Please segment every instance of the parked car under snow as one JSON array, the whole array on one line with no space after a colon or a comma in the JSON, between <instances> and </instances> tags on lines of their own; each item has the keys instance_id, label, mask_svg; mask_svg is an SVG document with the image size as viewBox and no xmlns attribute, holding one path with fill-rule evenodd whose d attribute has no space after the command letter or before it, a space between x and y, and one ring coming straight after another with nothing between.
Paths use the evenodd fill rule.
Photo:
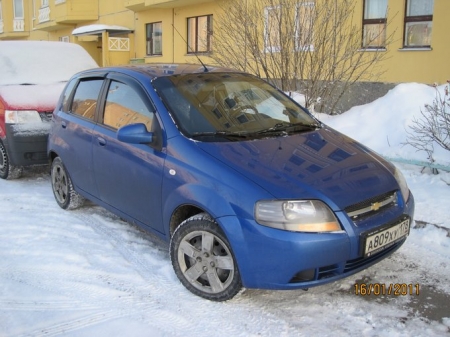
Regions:
<instances>
[{"instance_id":1,"label":"parked car under snow","mask_svg":"<svg viewBox=\"0 0 450 337\"><path fill-rule=\"evenodd\" d=\"M80 71L98 66L92 58L81 46L69 43L42 41L1 41L0 46L0 178L7 179L12 179L20 177L24 166L48 164L48 160L46 155L47 141L52 113L65 84L72 75Z\"/></svg>"}]
</instances>

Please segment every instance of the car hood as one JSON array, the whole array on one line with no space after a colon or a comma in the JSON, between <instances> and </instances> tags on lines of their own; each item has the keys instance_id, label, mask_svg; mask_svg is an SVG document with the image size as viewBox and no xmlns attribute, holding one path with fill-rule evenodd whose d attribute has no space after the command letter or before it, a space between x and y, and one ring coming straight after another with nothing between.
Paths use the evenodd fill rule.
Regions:
<instances>
[{"instance_id":1,"label":"car hood","mask_svg":"<svg viewBox=\"0 0 450 337\"><path fill-rule=\"evenodd\" d=\"M210 155L237 171L263 188L278 199L319 199L325 201L333 210L341 210L348 206L381 194L398 189L398 185L393 175L394 167L376 154L357 142L326 126L315 131L283 137L237 142L199 142L198 146Z\"/></svg>"},{"instance_id":2,"label":"car hood","mask_svg":"<svg viewBox=\"0 0 450 337\"><path fill-rule=\"evenodd\" d=\"M58 82L60 83L48 84L13 85L8 85L0 86L0 98L6 106L6 109L13 110L34 110L40 112L53 112L61 93L67 82Z\"/></svg>"}]
</instances>

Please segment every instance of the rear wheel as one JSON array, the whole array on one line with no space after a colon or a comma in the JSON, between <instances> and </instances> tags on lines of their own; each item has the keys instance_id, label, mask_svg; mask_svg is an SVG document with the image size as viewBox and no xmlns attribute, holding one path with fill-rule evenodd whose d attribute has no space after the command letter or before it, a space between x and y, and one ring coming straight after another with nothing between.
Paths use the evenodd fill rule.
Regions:
<instances>
[{"instance_id":1,"label":"rear wheel","mask_svg":"<svg viewBox=\"0 0 450 337\"><path fill-rule=\"evenodd\" d=\"M74 209L79 207L83 204L85 199L74 190L72 182L66 170L60 157L56 157L53 162L51 168L51 180L53 193L56 201L61 208L66 209Z\"/></svg>"},{"instance_id":2,"label":"rear wheel","mask_svg":"<svg viewBox=\"0 0 450 337\"><path fill-rule=\"evenodd\" d=\"M231 299L241 290L242 286L240 275L235 258L232 252L230 244L219 226L207 214L201 214L192 217L184 221L175 231L172 237L170 251L171 258L173 267L177 276L185 287L194 294L207 299L215 301L223 301Z\"/></svg>"},{"instance_id":3,"label":"rear wheel","mask_svg":"<svg viewBox=\"0 0 450 337\"><path fill-rule=\"evenodd\" d=\"M22 167L10 165L10 162L8 154L6 148L3 143L4 142L0 141L0 178L3 179L9 179L9 180L18 178L22 175L23 169Z\"/></svg>"}]
</instances>

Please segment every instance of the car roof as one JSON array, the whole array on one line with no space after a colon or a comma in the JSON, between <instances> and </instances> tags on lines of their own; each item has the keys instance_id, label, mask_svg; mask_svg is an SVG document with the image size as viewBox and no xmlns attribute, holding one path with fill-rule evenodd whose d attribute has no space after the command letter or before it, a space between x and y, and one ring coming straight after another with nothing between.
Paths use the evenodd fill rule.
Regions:
<instances>
[{"instance_id":1,"label":"car roof","mask_svg":"<svg viewBox=\"0 0 450 337\"><path fill-rule=\"evenodd\" d=\"M33 84L48 84L68 81L75 73L92 68L98 68L97 64L84 48L77 44L53 41L0 41L0 85Z\"/></svg>"},{"instance_id":2,"label":"car roof","mask_svg":"<svg viewBox=\"0 0 450 337\"><path fill-rule=\"evenodd\" d=\"M242 72L234 69L207 65L195 64L183 64L181 63L177 64L163 63L159 64L149 63L145 64L128 65L109 67L93 69L88 71L82 72L82 74L104 72L120 72L124 73L137 72L149 77L153 79L161 77L185 74L191 74L227 72L241 73Z\"/></svg>"}]
</instances>

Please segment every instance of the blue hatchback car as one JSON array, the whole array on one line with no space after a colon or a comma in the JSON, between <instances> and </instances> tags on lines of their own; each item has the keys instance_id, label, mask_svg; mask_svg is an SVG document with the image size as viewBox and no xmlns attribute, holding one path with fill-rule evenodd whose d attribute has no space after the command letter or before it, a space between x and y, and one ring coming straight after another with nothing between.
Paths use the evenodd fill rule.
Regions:
<instances>
[{"instance_id":1,"label":"blue hatchback car","mask_svg":"<svg viewBox=\"0 0 450 337\"><path fill-rule=\"evenodd\" d=\"M56 201L64 209L75 209L87 199L170 242L170 255L174 270L182 284L194 294L215 301L229 300L243 288L289 289L308 288L337 280L357 272L387 257L404 243L413 220L414 200L401 173L391 164L364 146L323 124L283 93L264 81L246 73L208 66L167 64L101 68L78 73L68 83L54 112L48 146L52 186Z\"/></svg>"}]
</instances>

